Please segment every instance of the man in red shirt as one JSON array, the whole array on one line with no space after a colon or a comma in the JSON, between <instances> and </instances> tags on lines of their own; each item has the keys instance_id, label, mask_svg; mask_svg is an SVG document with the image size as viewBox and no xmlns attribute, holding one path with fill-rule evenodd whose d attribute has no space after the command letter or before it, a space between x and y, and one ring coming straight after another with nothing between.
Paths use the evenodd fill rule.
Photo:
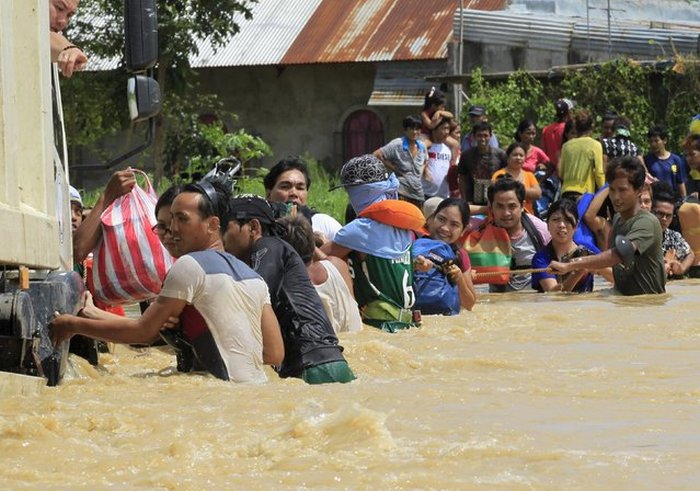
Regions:
<instances>
[{"instance_id":1,"label":"man in red shirt","mask_svg":"<svg viewBox=\"0 0 700 491\"><path fill-rule=\"evenodd\" d=\"M541 138L541 147L549 158L553 169L557 168L560 153L563 142L563 138L564 128L567 120L571 119L571 111L575 106L575 102L569 99L560 99L555 102L557 120L553 123L543 128Z\"/></svg>"}]
</instances>

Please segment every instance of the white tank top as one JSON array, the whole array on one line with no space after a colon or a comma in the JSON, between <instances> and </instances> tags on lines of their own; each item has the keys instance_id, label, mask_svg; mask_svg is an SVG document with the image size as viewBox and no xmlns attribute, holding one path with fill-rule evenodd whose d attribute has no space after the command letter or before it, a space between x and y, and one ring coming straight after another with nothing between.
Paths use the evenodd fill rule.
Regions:
<instances>
[{"instance_id":1,"label":"white tank top","mask_svg":"<svg viewBox=\"0 0 700 491\"><path fill-rule=\"evenodd\" d=\"M329 260L321 260L320 262L324 267L328 274L328 278L322 285L314 285L321 299L328 316L336 333L358 331L362 329L362 323L357 302L351 294L342 276L335 266Z\"/></svg>"}]
</instances>

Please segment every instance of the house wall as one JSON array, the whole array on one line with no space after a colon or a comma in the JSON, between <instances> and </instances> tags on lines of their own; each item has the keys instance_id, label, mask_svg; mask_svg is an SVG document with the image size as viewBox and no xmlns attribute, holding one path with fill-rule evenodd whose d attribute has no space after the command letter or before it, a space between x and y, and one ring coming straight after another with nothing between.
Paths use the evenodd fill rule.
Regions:
<instances>
[{"instance_id":1,"label":"house wall","mask_svg":"<svg viewBox=\"0 0 700 491\"><path fill-rule=\"evenodd\" d=\"M342 128L346 117L359 108L373 110L383 122L385 139L390 139L401 134L401 122L406 115L419 113L421 107L391 106L366 106L373 88L375 66L371 63L343 64L294 65L281 68L271 67L237 67L199 69L202 91L217 94L226 109L238 115L238 120L226 122L229 129L245 128L247 132L260 136L273 148L274 156L263 159L263 165L269 167L285 156L308 153L329 168L339 168L342 164Z\"/></svg>"},{"instance_id":2,"label":"house wall","mask_svg":"<svg viewBox=\"0 0 700 491\"><path fill-rule=\"evenodd\" d=\"M532 70L544 70L556 66L570 64L569 53L562 51L546 50L506 46L490 45L480 43L464 42L464 58L463 65L465 74L476 68L481 68L484 73L511 72L519 69Z\"/></svg>"}]
</instances>

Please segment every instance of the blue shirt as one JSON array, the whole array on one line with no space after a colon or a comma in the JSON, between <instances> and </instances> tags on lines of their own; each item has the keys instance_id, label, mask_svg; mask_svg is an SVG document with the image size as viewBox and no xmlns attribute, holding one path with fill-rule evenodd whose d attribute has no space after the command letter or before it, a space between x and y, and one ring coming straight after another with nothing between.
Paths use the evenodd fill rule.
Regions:
<instances>
[{"instance_id":1,"label":"blue shirt","mask_svg":"<svg viewBox=\"0 0 700 491\"><path fill-rule=\"evenodd\" d=\"M532 268L547 268L552 260L557 260L553 247L550 242L550 244L534 254L532 261ZM572 291L580 293L583 292L588 292L593 290L593 275L589 273L589 274L579 281ZM537 273L532 273L532 288L540 292L544 292L539 281L547 278L557 279L556 275L545 272L539 272Z\"/></svg>"},{"instance_id":2,"label":"blue shirt","mask_svg":"<svg viewBox=\"0 0 700 491\"><path fill-rule=\"evenodd\" d=\"M645 163L650 173L658 179L667 182L672 186L674 191L678 192L678 186L682 183L687 183L688 170L686 162L677 154L671 153L668 159L661 159L653 154L647 154L644 158Z\"/></svg>"}]
</instances>

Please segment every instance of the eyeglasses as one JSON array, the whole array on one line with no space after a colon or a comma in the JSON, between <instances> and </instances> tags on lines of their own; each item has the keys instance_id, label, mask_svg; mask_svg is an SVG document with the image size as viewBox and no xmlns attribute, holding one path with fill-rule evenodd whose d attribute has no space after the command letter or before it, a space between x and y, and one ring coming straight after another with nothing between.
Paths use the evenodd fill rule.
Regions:
<instances>
[{"instance_id":1,"label":"eyeglasses","mask_svg":"<svg viewBox=\"0 0 700 491\"><path fill-rule=\"evenodd\" d=\"M654 215L658 217L656 218L663 219L672 219L674 215L674 213L666 213L662 212L659 210L653 210Z\"/></svg>"},{"instance_id":2,"label":"eyeglasses","mask_svg":"<svg viewBox=\"0 0 700 491\"><path fill-rule=\"evenodd\" d=\"M158 223L160 224L157 224L152 227L152 231L156 234L160 236L164 236L168 234L172 234L172 233L171 229L162 224Z\"/></svg>"}]
</instances>

